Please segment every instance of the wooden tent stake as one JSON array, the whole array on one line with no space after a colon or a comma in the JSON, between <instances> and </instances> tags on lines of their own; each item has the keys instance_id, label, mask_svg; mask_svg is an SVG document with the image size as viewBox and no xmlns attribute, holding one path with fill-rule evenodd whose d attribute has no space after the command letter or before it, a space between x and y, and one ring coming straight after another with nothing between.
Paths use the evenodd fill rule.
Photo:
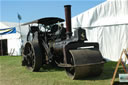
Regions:
<instances>
[{"instance_id":1,"label":"wooden tent stake","mask_svg":"<svg viewBox=\"0 0 128 85\"><path fill-rule=\"evenodd\" d=\"M124 53L127 60L128 60L128 54L127 53L128 49L127 48L127 52L124 48L121 54L120 58L116 66L116 68L114 72L113 77L111 83L111 85L113 85L115 79L118 69L118 68L120 64L121 63L123 67L125 73L128 73L128 69L127 69L125 64L122 60L122 57L123 53Z\"/></svg>"}]
</instances>

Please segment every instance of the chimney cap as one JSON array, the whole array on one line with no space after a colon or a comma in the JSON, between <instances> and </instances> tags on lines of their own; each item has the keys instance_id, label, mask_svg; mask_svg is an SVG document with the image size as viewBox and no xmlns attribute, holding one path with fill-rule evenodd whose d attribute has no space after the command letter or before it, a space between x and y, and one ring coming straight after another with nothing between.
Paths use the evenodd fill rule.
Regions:
<instances>
[{"instance_id":1,"label":"chimney cap","mask_svg":"<svg viewBox=\"0 0 128 85\"><path fill-rule=\"evenodd\" d=\"M71 5L64 5L64 7L71 7Z\"/></svg>"}]
</instances>

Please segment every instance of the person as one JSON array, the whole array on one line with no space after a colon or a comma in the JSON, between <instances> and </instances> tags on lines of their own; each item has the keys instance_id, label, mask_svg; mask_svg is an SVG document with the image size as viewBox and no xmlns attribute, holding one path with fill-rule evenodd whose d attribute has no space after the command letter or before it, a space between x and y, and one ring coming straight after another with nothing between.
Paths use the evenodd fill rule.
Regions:
<instances>
[{"instance_id":1,"label":"person","mask_svg":"<svg viewBox=\"0 0 128 85\"><path fill-rule=\"evenodd\" d=\"M66 30L63 25L62 23L58 28L58 29L55 34L57 39L62 40L66 39Z\"/></svg>"},{"instance_id":2,"label":"person","mask_svg":"<svg viewBox=\"0 0 128 85\"><path fill-rule=\"evenodd\" d=\"M60 34L61 32L60 36L61 40L65 40L66 38L66 27L65 29L63 24L61 24Z\"/></svg>"}]
</instances>

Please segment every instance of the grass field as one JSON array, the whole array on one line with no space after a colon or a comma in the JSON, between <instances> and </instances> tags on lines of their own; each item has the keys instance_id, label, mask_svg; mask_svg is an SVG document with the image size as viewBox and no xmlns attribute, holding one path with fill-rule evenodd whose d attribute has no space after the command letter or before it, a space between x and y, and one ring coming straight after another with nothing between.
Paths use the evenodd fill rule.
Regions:
<instances>
[{"instance_id":1,"label":"grass field","mask_svg":"<svg viewBox=\"0 0 128 85\"><path fill-rule=\"evenodd\" d=\"M56 68L49 68L45 69L47 68L41 70L41 72L31 72L27 69L26 68L21 66L21 59L22 61L21 57L17 56L0 56L0 85L110 85L110 82L112 78L114 70L116 66L116 64L115 62L111 62L105 63L104 67L104 71L103 72L100 76L92 78L87 78L84 80L73 80L69 78L66 74L65 70L64 69ZM122 70L121 65L119 71L121 72ZM117 75L116 80L118 80L118 76Z\"/></svg>"}]
</instances>

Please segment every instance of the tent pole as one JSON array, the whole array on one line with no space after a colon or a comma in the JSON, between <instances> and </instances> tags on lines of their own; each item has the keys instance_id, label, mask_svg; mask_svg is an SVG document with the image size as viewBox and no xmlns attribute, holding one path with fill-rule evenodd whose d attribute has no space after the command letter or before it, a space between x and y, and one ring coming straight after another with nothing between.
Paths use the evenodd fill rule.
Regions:
<instances>
[{"instance_id":1,"label":"tent pole","mask_svg":"<svg viewBox=\"0 0 128 85\"><path fill-rule=\"evenodd\" d=\"M22 50L21 52L22 48L22 36L21 31L20 20L22 19L19 19L19 23L20 35L21 41L20 52L22 55Z\"/></svg>"},{"instance_id":2,"label":"tent pole","mask_svg":"<svg viewBox=\"0 0 128 85\"><path fill-rule=\"evenodd\" d=\"M20 53L22 53L21 48L22 50L22 37L21 30L20 21L22 18L20 14L18 12L17 15L19 22L19 26L20 32L21 44L20 49Z\"/></svg>"}]
</instances>

